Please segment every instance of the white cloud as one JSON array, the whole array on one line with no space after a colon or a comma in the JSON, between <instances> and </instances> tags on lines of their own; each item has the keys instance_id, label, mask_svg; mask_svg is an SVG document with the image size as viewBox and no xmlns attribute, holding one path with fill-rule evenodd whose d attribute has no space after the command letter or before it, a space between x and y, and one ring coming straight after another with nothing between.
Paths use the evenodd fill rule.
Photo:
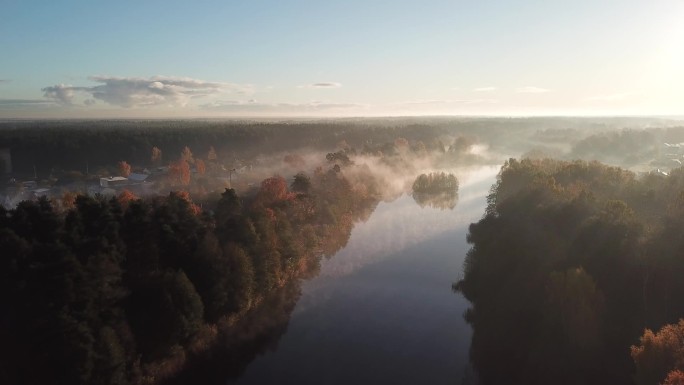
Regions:
<instances>
[{"instance_id":1,"label":"white cloud","mask_svg":"<svg viewBox=\"0 0 684 385\"><path fill-rule=\"evenodd\" d=\"M298 86L298 88L319 88L317 89L324 88L338 88L342 87L342 84L337 82L317 82L319 83L315 83L307 85Z\"/></svg>"},{"instance_id":2,"label":"white cloud","mask_svg":"<svg viewBox=\"0 0 684 385\"><path fill-rule=\"evenodd\" d=\"M490 92L494 91L498 89L497 87L489 86L485 87L482 87L473 89L473 91L478 92Z\"/></svg>"},{"instance_id":3,"label":"white cloud","mask_svg":"<svg viewBox=\"0 0 684 385\"><path fill-rule=\"evenodd\" d=\"M250 94L254 91L252 85L240 85L228 83L210 82L190 78L157 76L149 78L93 76L90 80L100 84L91 87L62 85L64 84L42 88L45 97L63 105L71 105L76 92L85 94L87 98L86 105L92 105L95 99L113 105L126 108L155 106L159 105L184 106L192 99L203 97L221 92L233 92L239 94Z\"/></svg>"},{"instance_id":4,"label":"white cloud","mask_svg":"<svg viewBox=\"0 0 684 385\"><path fill-rule=\"evenodd\" d=\"M516 89L517 94L518 93L545 93L550 92L550 90L543 88L532 86L527 86L525 87L521 87Z\"/></svg>"},{"instance_id":5,"label":"white cloud","mask_svg":"<svg viewBox=\"0 0 684 385\"><path fill-rule=\"evenodd\" d=\"M595 95L584 99L585 101L594 102L611 102L624 100L631 97L636 94L632 92L627 92L625 93L619 93L600 95Z\"/></svg>"},{"instance_id":6,"label":"white cloud","mask_svg":"<svg viewBox=\"0 0 684 385\"><path fill-rule=\"evenodd\" d=\"M76 88L69 85L60 84L50 87L46 87L42 89L45 98L51 99L56 102L63 105L71 105L75 92Z\"/></svg>"}]
</instances>

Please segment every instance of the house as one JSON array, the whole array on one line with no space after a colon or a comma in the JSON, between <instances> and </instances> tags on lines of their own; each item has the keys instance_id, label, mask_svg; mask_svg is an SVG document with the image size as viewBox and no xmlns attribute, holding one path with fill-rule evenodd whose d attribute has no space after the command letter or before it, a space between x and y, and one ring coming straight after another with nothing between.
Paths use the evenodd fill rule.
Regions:
<instances>
[{"instance_id":1,"label":"house","mask_svg":"<svg viewBox=\"0 0 684 385\"><path fill-rule=\"evenodd\" d=\"M151 176L148 174L132 173L128 176L128 180L129 180L131 184L137 184L145 182L148 177Z\"/></svg>"},{"instance_id":2,"label":"house","mask_svg":"<svg viewBox=\"0 0 684 385\"><path fill-rule=\"evenodd\" d=\"M121 186L125 186L129 184L129 182L128 178L122 177L110 177L108 178L100 178L100 185L101 187L110 188Z\"/></svg>"},{"instance_id":3,"label":"house","mask_svg":"<svg viewBox=\"0 0 684 385\"><path fill-rule=\"evenodd\" d=\"M35 198L43 197L47 197L50 193L51 189L49 188L39 188L31 190L31 196Z\"/></svg>"},{"instance_id":4,"label":"house","mask_svg":"<svg viewBox=\"0 0 684 385\"><path fill-rule=\"evenodd\" d=\"M23 187L26 189L36 189L37 187L37 182L35 181L24 181L22 182L21 183L22 187Z\"/></svg>"}]
</instances>

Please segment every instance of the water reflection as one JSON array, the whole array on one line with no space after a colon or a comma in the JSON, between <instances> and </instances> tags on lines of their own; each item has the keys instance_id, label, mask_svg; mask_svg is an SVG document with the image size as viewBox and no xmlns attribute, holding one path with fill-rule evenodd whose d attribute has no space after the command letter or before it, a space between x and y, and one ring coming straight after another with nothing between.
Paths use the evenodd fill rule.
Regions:
<instances>
[{"instance_id":1,"label":"water reflection","mask_svg":"<svg viewBox=\"0 0 684 385\"><path fill-rule=\"evenodd\" d=\"M462 380L467 366L471 329L461 317L468 304L462 297L453 295L449 286L459 274L468 246L464 239L468 224L480 218L484 211L486 197L498 168L476 170L460 175L461 198L455 210L442 210L418 206L411 196L405 195L390 203L380 203L368 221L356 225L346 247L331 258L322 262L320 275L302 285L302 293L291 316L287 331L279 342L277 350L266 353L250 364L243 376L231 383L243 384L334 384L367 383L377 384L454 383Z\"/></svg>"},{"instance_id":2,"label":"water reflection","mask_svg":"<svg viewBox=\"0 0 684 385\"><path fill-rule=\"evenodd\" d=\"M458 193L454 191L455 192L429 193L412 193L413 198L418 205L422 208L428 207L443 210L453 210L455 207L458 200Z\"/></svg>"},{"instance_id":3,"label":"water reflection","mask_svg":"<svg viewBox=\"0 0 684 385\"><path fill-rule=\"evenodd\" d=\"M390 203L381 202L369 220L354 227L348 244L331 259L323 261L319 276L339 276L348 274L370 263L375 263L414 245L425 242L447 232L461 228L479 219L484 212L484 198L487 194L499 169L498 167L475 168L448 170L457 175L460 185L458 206L455 210L424 209L416 203L412 197L405 195Z\"/></svg>"},{"instance_id":4,"label":"water reflection","mask_svg":"<svg viewBox=\"0 0 684 385\"><path fill-rule=\"evenodd\" d=\"M172 384L200 383L205 384L317 384L381 383L404 384L427 383L434 384L459 382L467 364L471 330L461 317L468 304L462 296L454 296L450 289L451 284L459 275L468 246L465 240L467 225L480 218L484 211L486 197L498 167L455 170L461 186L458 204L454 210L442 210L432 207L421 208L410 195L404 195L392 202L381 202L366 222L356 223L346 246L333 257L322 261L320 275L303 283L295 282L273 294L250 315L229 328L231 334L223 336L220 347L195 360Z\"/></svg>"}]
</instances>

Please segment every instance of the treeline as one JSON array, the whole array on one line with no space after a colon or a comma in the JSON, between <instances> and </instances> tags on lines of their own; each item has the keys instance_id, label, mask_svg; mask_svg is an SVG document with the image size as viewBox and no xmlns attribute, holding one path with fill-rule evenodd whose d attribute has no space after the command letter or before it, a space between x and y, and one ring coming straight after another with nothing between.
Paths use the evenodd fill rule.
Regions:
<instances>
[{"instance_id":1,"label":"treeline","mask_svg":"<svg viewBox=\"0 0 684 385\"><path fill-rule=\"evenodd\" d=\"M296 279L316 274L321 256L333 254L346 244L355 220L373 210L378 200L366 188L361 195L338 167L327 170L319 169L310 176L300 172L290 184L280 176L265 179L254 195L240 198L233 190L226 190L212 210L200 210L184 192L142 201L125 195L109 200L78 195L73 202L57 207L45 199L23 202L10 211L0 208L0 293L0 339L2 343L0 362L0 382L30 384L60 383L71 384L127 384L158 383L179 371L189 357L206 349L223 328L229 328L275 290Z\"/></svg>"},{"instance_id":2,"label":"treeline","mask_svg":"<svg viewBox=\"0 0 684 385\"><path fill-rule=\"evenodd\" d=\"M103 167L109 167L124 159L135 165L148 165L150 151L156 146L167 154L179 154L186 145L202 154L214 145L220 159L249 158L262 154L292 151L301 148L328 151L343 140L355 148L375 151L401 137L413 142L422 141L429 150L438 141L443 141L442 147L453 152L451 156L461 160L463 153L460 149L469 142L485 143L495 153L518 154L528 151L533 143L545 148L552 148L556 145L577 142L597 132L605 133L619 128L652 127L681 124L660 119L632 118L428 118L378 118L294 121L258 121L194 120L98 120L0 121L0 148L10 148L12 155L12 163L15 173L32 175L35 167L40 176L48 175L52 169L84 172L88 164L91 172ZM616 150L615 146L601 144L597 147L578 143L577 152L593 156ZM683 137L684 130L680 127L670 129L665 137L672 139ZM459 143L449 144L456 138L462 138Z\"/></svg>"},{"instance_id":3,"label":"treeline","mask_svg":"<svg viewBox=\"0 0 684 385\"><path fill-rule=\"evenodd\" d=\"M296 150L301 148L327 151L343 140L360 149L365 144L372 146L376 143L392 142L397 137L428 141L445 134L445 128L427 125L407 124L378 125L363 121L355 122L338 121L286 122L223 121L203 120L129 120L79 121L68 120L64 121L18 121L0 122L0 148L10 148L12 156L12 163L15 173L32 174L34 165L40 175L44 175L54 168L59 169L85 171L87 163L92 171L98 168L111 166L122 160L138 165L149 164L149 154L154 147L161 148L165 154L179 154L186 145L199 152L207 152L212 145L217 151L219 159L252 158L258 155Z\"/></svg>"},{"instance_id":4,"label":"treeline","mask_svg":"<svg viewBox=\"0 0 684 385\"><path fill-rule=\"evenodd\" d=\"M684 317L684 190L684 169L676 169L667 177L653 173L638 179L632 172L594 162L542 160L511 160L505 163L489 196L486 214L480 221L470 226L468 240L472 245L464 264L464 278L453 286L473 304L465 316L474 329L471 348L471 359L482 384L578 384L631 384L636 379L639 384L654 384L664 381L666 372L654 370L660 360L640 360L638 373L630 355L630 346L637 345L645 327L655 329ZM656 371L662 376L642 375Z\"/></svg>"}]
</instances>

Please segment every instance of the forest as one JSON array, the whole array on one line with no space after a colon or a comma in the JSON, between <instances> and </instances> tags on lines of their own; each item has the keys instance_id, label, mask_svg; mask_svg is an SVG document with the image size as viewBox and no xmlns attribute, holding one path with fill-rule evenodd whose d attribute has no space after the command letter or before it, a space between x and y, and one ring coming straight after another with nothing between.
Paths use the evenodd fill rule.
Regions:
<instances>
[{"instance_id":1,"label":"forest","mask_svg":"<svg viewBox=\"0 0 684 385\"><path fill-rule=\"evenodd\" d=\"M194 372L211 373L218 384L243 372L248 363L281 337L300 294L301 281L316 276L322 262L346 246L355 225L368 219L380 202L392 202L406 193L421 207L454 211L459 201L459 181L450 169L504 164L488 197L484 216L470 226L464 275L453 287L472 304L464 315L474 331L469 356L481 384L538 383L673 384L684 376L684 299L680 277L684 271L684 170L678 167L684 159L684 129L667 121L649 119L535 118L401 118L292 121L0 121L0 149L10 149L13 170L4 191L26 190L17 179L53 188L57 194L0 207L0 304L5 310L0 316L0 383L179 384L192 382ZM153 175L155 188L142 194L118 187L114 196L70 191L75 180L97 184L100 178L141 172L145 169L166 169Z\"/></svg>"},{"instance_id":2,"label":"forest","mask_svg":"<svg viewBox=\"0 0 684 385\"><path fill-rule=\"evenodd\" d=\"M638 118L383 118L267 121L193 120L19 120L0 121L0 148L11 149L14 174L33 175L35 171L41 179L56 171L70 171L115 174L117 161L125 160L131 164L147 164L152 148L162 149L160 164L168 164L187 146L199 154L215 147L218 158L228 165L236 159L254 159L260 155L301 151L328 151L343 141L360 152L383 151L382 145L403 137L412 143L422 142L427 148L457 151L462 147L480 143L486 146L499 164L509 156L516 157L528 152L572 159L579 157L596 159L607 162L624 161L651 161L662 141L677 143L684 142L684 129L676 122L660 119ZM476 162L482 160L471 156L457 160Z\"/></svg>"},{"instance_id":3,"label":"forest","mask_svg":"<svg viewBox=\"0 0 684 385\"><path fill-rule=\"evenodd\" d=\"M680 278L684 272L684 169L675 169L667 176L653 172L638 179L633 172L595 162L521 159L510 159L503 166L488 198L488 207L482 219L470 226L468 240L472 245L464 266L464 277L453 286L473 304L465 315L474 331L471 348L471 359L482 384L578 384L644 384L681 383L683 325L679 320L684 317L683 282Z\"/></svg>"},{"instance_id":4,"label":"forest","mask_svg":"<svg viewBox=\"0 0 684 385\"><path fill-rule=\"evenodd\" d=\"M319 170L311 176L300 173L290 182L278 176L265 179L254 196L243 198L227 188L212 211L204 211L194 204L187 193L173 192L167 196L150 199L135 199L125 194L109 199L77 196L71 207L61 208L44 199L23 202L14 210L0 212L0 249L4 250L2 261L3 306L2 327L2 375L4 383L50 383L95 384L158 383L172 374L185 359L213 340L221 328L227 328L274 291L297 279L315 274L320 258L332 255L346 243L354 222L371 210L378 201L373 195L357 193L338 165L327 170Z\"/></svg>"}]
</instances>

